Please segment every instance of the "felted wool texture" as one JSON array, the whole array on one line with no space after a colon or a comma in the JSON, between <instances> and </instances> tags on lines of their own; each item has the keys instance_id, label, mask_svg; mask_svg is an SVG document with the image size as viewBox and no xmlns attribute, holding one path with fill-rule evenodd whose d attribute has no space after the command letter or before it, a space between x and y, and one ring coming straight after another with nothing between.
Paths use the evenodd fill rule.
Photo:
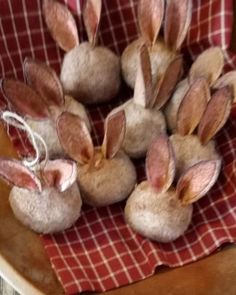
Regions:
<instances>
[{"instance_id":1,"label":"felted wool texture","mask_svg":"<svg viewBox=\"0 0 236 295\"><path fill-rule=\"evenodd\" d=\"M71 95L81 102L90 104L90 103L110 101L119 91L121 81L120 74L120 63L119 59L112 51L107 48L99 46L92 47L88 42L84 42L67 53L64 58L61 70L61 80L65 93Z\"/></svg>"},{"instance_id":2,"label":"felted wool texture","mask_svg":"<svg viewBox=\"0 0 236 295\"><path fill-rule=\"evenodd\" d=\"M197 135L192 135L182 136L178 134L173 134L175 135L170 136L170 141L173 147L174 152L175 156L176 172L176 176L178 177L188 168L201 161L210 160L216 160L221 159L215 148L215 143L213 140L209 141L206 145L202 145Z\"/></svg>"},{"instance_id":3,"label":"felted wool texture","mask_svg":"<svg viewBox=\"0 0 236 295\"><path fill-rule=\"evenodd\" d=\"M48 151L50 157L60 156L64 156L65 153L61 145L57 134L56 125L54 121L50 119L45 120L41 121L37 121L29 119L27 119L27 122L34 132L38 133L44 140L47 146ZM74 99L70 96L66 95L65 98L65 104L59 112L67 111L73 114L78 115L84 120L89 131L91 131L91 127L87 113L85 107L80 103ZM45 153L44 147L40 141L38 144L40 155Z\"/></svg>"},{"instance_id":4,"label":"felted wool texture","mask_svg":"<svg viewBox=\"0 0 236 295\"><path fill-rule=\"evenodd\" d=\"M49 187L44 188L42 192L34 192L23 188L13 187L10 193L9 201L14 214L23 224L37 232L42 233L52 233L59 232L73 225L79 217L82 203L78 186L76 182L64 192L58 192L55 188Z\"/></svg>"},{"instance_id":5,"label":"felted wool texture","mask_svg":"<svg viewBox=\"0 0 236 295\"><path fill-rule=\"evenodd\" d=\"M82 196L84 202L90 205L98 207L106 206L120 201L128 197L134 187L136 183L136 172L133 164L128 157L124 152L120 151L114 158L110 159L103 159L99 166L95 167L89 164L78 167L78 181Z\"/></svg>"},{"instance_id":6,"label":"felted wool texture","mask_svg":"<svg viewBox=\"0 0 236 295\"><path fill-rule=\"evenodd\" d=\"M124 51L121 58L121 62L122 74L125 81L131 88L134 88L137 72L137 68L140 49L144 42L143 38L139 38L128 45ZM158 40L153 46L148 48L150 57L151 68L152 74L152 78L153 82L156 82L158 77L161 77L165 72L167 67L171 61L175 57L175 53L168 49L162 40Z\"/></svg>"},{"instance_id":7,"label":"felted wool texture","mask_svg":"<svg viewBox=\"0 0 236 295\"><path fill-rule=\"evenodd\" d=\"M125 137L122 146L124 150L130 157L137 158L145 156L148 148L153 139L157 137L160 133L166 133L166 125L164 115L159 111L152 109L147 109L137 104L132 100L131 100L125 104L123 110L124 108L126 119L126 128Z\"/></svg>"},{"instance_id":8,"label":"felted wool texture","mask_svg":"<svg viewBox=\"0 0 236 295\"><path fill-rule=\"evenodd\" d=\"M150 185L146 180L137 186L127 201L125 209L125 218L129 225L137 232L145 237L161 242L167 242L175 240L185 232L191 222L192 214L192 205L182 206L181 202L177 198L175 189L171 189L166 192L158 193Z\"/></svg>"}]
</instances>

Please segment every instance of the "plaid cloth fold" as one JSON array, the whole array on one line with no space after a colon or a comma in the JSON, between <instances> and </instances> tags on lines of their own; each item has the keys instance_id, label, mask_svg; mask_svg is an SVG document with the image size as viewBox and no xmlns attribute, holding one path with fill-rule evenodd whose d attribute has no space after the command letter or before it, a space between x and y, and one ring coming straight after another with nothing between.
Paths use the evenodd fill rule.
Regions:
<instances>
[{"instance_id":1,"label":"plaid cloth fold","mask_svg":"<svg viewBox=\"0 0 236 295\"><path fill-rule=\"evenodd\" d=\"M124 202L104 208L96 209L84 205L82 215L74 227L60 234L42 236L42 240L53 267L65 291L69 294L85 291L104 291L137 281L152 275L156 267L163 264L172 267L183 265L197 260L209 254L225 243L235 243L236 237L236 106L232 111L230 119L224 128L216 137L217 147L223 158L223 170L217 183L209 194L194 205L194 213L192 223L185 235L172 243L162 244L152 242L136 234L125 224L123 216ZM58 71L63 55L52 39L43 20L40 0L0 0L0 64L1 76L23 78L22 63L26 56L33 56L46 62ZM236 68L236 56L229 49L233 19L233 0L193 0L194 6L191 27L183 49L186 59L193 58L209 46L218 45L224 49L226 62L225 71ZM129 42L137 37L137 22L136 17L137 1L127 0L103 0L103 10L99 38L101 44L105 44L116 52L120 54ZM114 102L105 106L94 106L89 108L89 114L93 124L93 138L95 144L100 144L103 136L103 121L107 114L112 108L132 95L124 86L124 90ZM66 0L66 4L74 14L79 28L80 40L85 39L85 33L81 18L82 1ZM20 153L27 153L28 145L24 136L16 131L11 129L11 136ZM139 181L144 178L143 161L134 161L137 168ZM0 98L1 107L9 107L8 102Z\"/></svg>"}]
</instances>

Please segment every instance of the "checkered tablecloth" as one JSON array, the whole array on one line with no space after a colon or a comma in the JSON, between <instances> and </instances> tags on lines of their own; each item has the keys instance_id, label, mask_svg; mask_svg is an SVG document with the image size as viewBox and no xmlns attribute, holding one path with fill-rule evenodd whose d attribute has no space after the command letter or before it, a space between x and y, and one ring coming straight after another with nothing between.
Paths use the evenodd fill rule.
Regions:
<instances>
[{"instance_id":1,"label":"checkered tablecloth","mask_svg":"<svg viewBox=\"0 0 236 295\"><path fill-rule=\"evenodd\" d=\"M236 238L236 109L235 107L227 124L217 137L217 147L223 158L223 170L217 183L209 194L194 205L194 213L192 222L186 234L173 243L161 244L152 242L136 234L125 224L123 216L124 202L119 204L99 209L84 206L81 217L73 228L59 234L42 236L42 240L53 267L61 283L68 294L72 294L83 291L104 291L137 281L152 275L156 267L163 264L172 267L183 265L197 260L211 253L225 243L235 243ZM52 40L43 20L40 0L0 0L0 72L2 76L23 78L22 69L22 62L26 56L34 56L49 64L58 71L61 63L63 54ZM194 57L206 48L213 45L219 45L225 50L225 72L236 67L236 56L229 49L232 29L233 15L233 0L193 0L194 7L191 27L183 51L187 60ZM120 54L127 44L137 36L137 24L136 20L137 0L103 0L103 8L99 38L101 44L105 44L116 52ZM123 88L123 92L110 104L102 107L94 106L89 108L89 113L93 123L93 137L95 144L100 143L103 136L103 121L108 112L122 101L132 95L130 90ZM84 28L80 18L82 1L66 0L66 4L74 14L79 28L80 40L85 39ZM11 135L20 152L27 151L27 144L24 137L13 130ZM140 181L144 176L143 161L135 161ZM2 97L1 104L2 108L8 105Z\"/></svg>"}]
</instances>

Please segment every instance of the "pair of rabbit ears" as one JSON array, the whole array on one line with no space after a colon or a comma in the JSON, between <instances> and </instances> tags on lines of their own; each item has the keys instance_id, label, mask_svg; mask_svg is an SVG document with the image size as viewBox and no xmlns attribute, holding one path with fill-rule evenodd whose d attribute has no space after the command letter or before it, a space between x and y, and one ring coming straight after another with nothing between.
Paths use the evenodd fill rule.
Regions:
<instances>
[{"instance_id":1,"label":"pair of rabbit ears","mask_svg":"<svg viewBox=\"0 0 236 295\"><path fill-rule=\"evenodd\" d=\"M0 176L8 183L18 187L33 191L42 192L43 185L56 188L58 191L63 192L68 188L76 181L77 175L77 168L75 162L69 160L59 159L46 162L45 166L40 170L40 174L39 176L23 165L22 162L15 160L3 158L0 158Z\"/></svg>"},{"instance_id":2,"label":"pair of rabbit ears","mask_svg":"<svg viewBox=\"0 0 236 295\"><path fill-rule=\"evenodd\" d=\"M174 50L179 50L186 36L188 29L190 25L192 12L192 0L166 0L166 8L164 28L164 38L167 45ZM139 0L138 13L139 25L142 37L144 38L146 45L155 44L159 33L164 16L165 6L165 0Z\"/></svg>"},{"instance_id":3,"label":"pair of rabbit ears","mask_svg":"<svg viewBox=\"0 0 236 295\"><path fill-rule=\"evenodd\" d=\"M45 21L53 39L54 39L61 49L67 52L79 45L79 39L78 32L75 20L72 14L66 6L54 0L43 0L43 12ZM98 30L101 16L102 2L101 0L86 0L83 12L84 23L90 43L93 45L96 43Z\"/></svg>"},{"instance_id":4,"label":"pair of rabbit ears","mask_svg":"<svg viewBox=\"0 0 236 295\"><path fill-rule=\"evenodd\" d=\"M198 200L206 194L212 187L215 183L219 175L221 166L221 160L210 160L208 161L202 161L194 165L186 170L179 179L176 186L177 197L179 198L183 205L190 204ZM168 190L172 184L175 176L175 161L173 149L168 137L165 135L160 135L151 145L147 154L146 163L146 172L148 181L157 192L164 192Z\"/></svg>"},{"instance_id":5,"label":"pair of rabbit ears","mask_svg":"<svg viewBox=\"0 0 236 295\"><path fill-rule=\"evenodd\" d=\"M173 59L168 66L164 74L154 83L152 82L151 63L149 54L147 46L144 43L140 49L138 64L138 68L137 73L134 90L134 102L146 108L151 108L160 109L167 102L171 95L174 89L182 74L183 62L182 56L178 56Z\"/></svg>"},{"instance_id":6,"label":"pair of rabbit ears","mask_svg":"<svg viewBox=\"0 0 236 295\"><path fill-rule=\"evenodd\" d=\"M205 79L202 79L198 79L190 85L190 87L183 99L179 107L177 115L177 132L183 136L193 133L196 127L198 126L197 134L200 140L203 145L207 144L214 136L225 124L229 116L231 111L233 94L231 86L226 86L214 92L212 97L210 93L209 87Z\"/></svg>"},{"instance_id":7,"label":"pair of rabbit ears","mask_svg":"<svg viewBox=\"0 0 236 295\"><path fill-rule=\"evenodd\" d=\"M64 95L61 83L54 70L44 63L34 59L26 58L24 62L23 68L25 77L27 84L17 80L11 79L3 79L1 82L1 90L4 95L10 102L15 108L15 109L23 115L37 120L42 120L46 118L50 117L49 107L53 106L60 107L64 105Z\"/></svg>"},{"instance_id":8,"label":"pair of rabbit ears","mask_svg":"<svg viewBox=\"0 0 236 295\"><path fill-rule=\"evenodd\" d=\"M63 112L58 118L57 123L57 130L59 139L61 144L65 151L70 157L81 165L89 163L93 158L95 150L90 134L84 122L80 117L67 112ZM104 139L102 145L102 152L104 157L108 159L112 158L116 155L120 148L122 144L124 138L125 132L125 114L123 110L111 113L105 120L104 133Z\"/></svg>"}]
</instances>

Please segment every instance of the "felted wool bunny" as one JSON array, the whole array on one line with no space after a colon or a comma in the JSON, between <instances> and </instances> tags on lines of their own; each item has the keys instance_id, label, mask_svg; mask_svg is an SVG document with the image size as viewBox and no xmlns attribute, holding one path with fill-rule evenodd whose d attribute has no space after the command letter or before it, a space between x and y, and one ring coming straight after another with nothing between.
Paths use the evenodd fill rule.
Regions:
<instances>
[{"instance_id":1,"label":"felted wool bunny","mask_svg":"<svg viewBox=\"0 0 236 295\"><path fill-rule=\"evenodd\" d=\"M122 105L114 110L123 109L126 117L126 128L124 140L122 146L124 150L130 157L137 158L144 157L152 140L158 135L166 132L166 124L164 116L160 110L168 100L175 86L179 79L182 72L182 56L177 56L171 61L162 77L152 87L151 67L149 55L146 45L143 45L140 49L138 64L138 69L133 97Z\"/></svg>"},{"instance_id":2,"label":"felted wool bunny","mask_svg":"<svg viewBox=\"0 0 236 295\"><path fill-rule=\"evenodd\" d=\"M136 172L134 166L126 154L120 150L124 136L125 130L125 116L123 111L118 111L108 116L105 122L105 133L103 142L101 146L94 147L92 140L84 122L79 117L66 112L60 115L57 122L58 135L61 143L67 154L78 163L78 182L81 190L83 201L90 205L98 207L109 205L120 201L124 199L129 195L136 183Z\"/></svg>"},{"instance_id":3,"label":"felted wool bunny","mask_svg":"<svg viewBox=\"0 0 236 295\"><path fill-rule=\"evenodd\" d=\"M4 95L19 113L26 117L27 122L35 132L41 135L46 142L50 156L58 156L63 155L63 150L60 144L57 134L55 122L57 118L62 112L67 111L79 115L85 122L89 130L91 130L90 123L85 109L83 105L75 100L70 96L64 96L63 90L60 82L54 70L45 64L37 60L26 58L24 62L24 74L28 85L25 84L17 80L11 79L3 79L1 83L1 88ZM39 145L41 154L44 150L42 145Z\"/></svg>"},{"instance_id":4,"label":"felted wool bunny","mask_svg":"<svg viewBox=\"0 0 236 295\"><path fill-rule=\"evenodd\" d=\"M118 57L108 48L100 46L96 46L102 6L102 0L86 0L83 12L84 22L88 37L89 42L84 42L80 44L76 24L71 12L63 5L56 1L50 0L43 0L43 8L44 18L53 38L62 50L66 51L62 65L60 76L65 93L71 95L81 102L87 104L99 103L111 100L119 91L121 81L120 74L120 62Z\"/></svg>"},{"instance_id":5,"label":"felted wool bunny","mask_svg":"<svg viewBox=\"0 0 236 295\"><path fill-rule=\"evenodd\" d=\"M77 168L75 162L68 160L59 159L51 160L46 160L38 164L39 155L35 161L30 162L26 160L22 161L0 157L0 177L13 186L10 192L9 201L14 214L18 220L28 227L39 233L53 233L61 231L72 226L79 217L82 203L78 186L76 181L77 175ZM30 132L33 137L33 141L35 141L35 133ZM12 119L19 118L16 114ZM42 137L37 135L37 139Z\"/></svg>"},{"instance_id":6,"label":"felted wool bunny","mask_svg":"<svg viewBox=\"0 0 236 295\"><path fill-rule=\"evenodd\" d=\"M138 11L138 19L141 36L126 47L121 58L121 65L123 77L126 83L132 88L134 88L135 82L135 78L137 74L139 51L144 42L148 48L151 62L152 81L155 83L165 72L168 66L179 53L178 52L185 38L191 21L192 7L192 0L176 0L166 1L166 8L164 28L164 40L160 37L158 37L164 14L165 0L152 0L148 1L144 0L139 0Z\"/></svg>"},{"instance_id":7,"label":"felted wool bunny","mask_svg":"<svg viewBox=\"0 0 236 295\"><path fill-rule=\"evenodd\" d=\"M193 208L192 204L204 196L210 190L217 180L220 170L221 164L220 160L201 161L185 170L178 179L176 185L173 184L175 173L175 161L173 148L167 136L163 135L157 138L152 144L149 149L146 160L146 168L147 180L140 183L131 194L127 201L125 209L125 218L130 227L143 236L156 241L165 243L173 241L185 233L191 223Z\"/></svg>"},{"instance_id":8,"label":"felted wool bunny","mask_svg":"<svg viewBox=\"0 0 236 295\"><path fill-rule=\"evenodd\" d=\"M174 93L171 98L166 105L164 109L164 112L168 128L172 133L176 132L177 113L180 105L183 99L190 87L193 82L198 79L201 78L206 80L206 84L211 88L217 80L221 74L223 69L224 63L224 57L222 49L219 47L211 47L200 54L194 62L191 67L189 71L188 77L183 80L179 82ZM196 100L198 99L196 94Z\"/></svg>"},{"instance_id":9,"label":"felted wool bunny","mask_svg":"<svg viewBox=\"0 0 236 295\"><path fill-rule=\"evenodd\" d=\"M170 140L174 149L176 160L176 173L178 177L180 175L189 167L203 160L215 160L220 158L215 148L215 144L212 139L217 132L224 126L230 114L232 103L232 92L230 87L226 86L214 92L210 99L210 91L205 79L198 79L193 82L180 105L177 116L177 124L176 133L170 136ZM194 132L197 126L199 126L195 135Z\"/></svg>"}]
</instances>

